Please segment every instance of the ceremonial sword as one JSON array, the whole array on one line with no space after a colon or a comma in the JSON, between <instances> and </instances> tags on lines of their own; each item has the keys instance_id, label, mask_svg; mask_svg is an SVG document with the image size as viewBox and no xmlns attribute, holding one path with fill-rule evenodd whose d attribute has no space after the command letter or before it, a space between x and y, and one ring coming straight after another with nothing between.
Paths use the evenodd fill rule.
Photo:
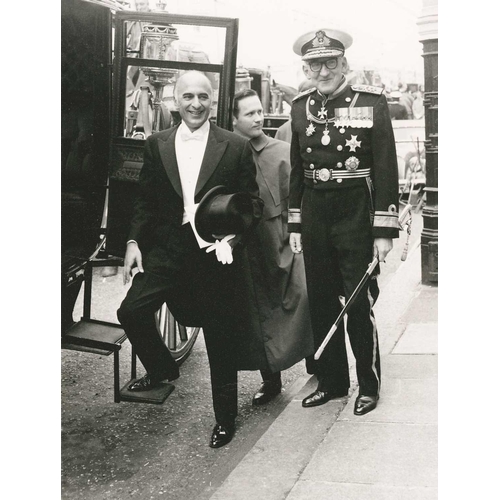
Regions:
<instances>
[{"instance_id":1,"label":"ceremonial sword","mask_svg":"<svg viewBox=\"0 0 500 500\"><path fill-rule=\"evenodd\" d=\"M338 317L314 355L314 359L318 360L326 347L326 346L334 334L343 318L363 287L371 276L376 267L379 262L377 254L373 259L361 280L345 304ZM407 204L399 216L398 221L401 231L406 225L408 228L408 238L409 239L411 223L411 216L410 212L411 208L411 204ZM403 253L402 260L406 260L406 256L408 248L408 240L407 241Z\"/></svg>"}]
</instances>

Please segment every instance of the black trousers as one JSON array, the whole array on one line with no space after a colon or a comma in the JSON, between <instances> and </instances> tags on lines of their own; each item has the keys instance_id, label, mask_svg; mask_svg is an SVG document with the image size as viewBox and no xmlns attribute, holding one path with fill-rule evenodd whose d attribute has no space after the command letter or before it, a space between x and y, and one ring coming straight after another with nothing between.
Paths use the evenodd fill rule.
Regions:
<instances>
[{"instance_id":1,"label":"black trousers","mask_svg":"<svg viewBox=\"0 0 500 500\"><path fill-rule=\"evenodd\" d=\"M233 332L236 320L235 309L231 304L233 298L233 270L230 265L222 265L216 259L215 252L206 253L205 249L199 249L190 225L186 223L179 231L179 251L172 251L164 255L160 266L154 266L155 273L147 272L147 260L144 273L137 273L134 277L132 285L118 311L118 318L146 371L152 376L161 380L168 378L177 370L176 364L158 332L155 323L155 313L165 301L168 305L177 303L180 296L190 301L189 306L198 317L196 324L202 326L209 360L214 411L217 422L223 425L233 424L237 414L237 373L234 353L235 349ZM158 259L164 251L152 249L158 253L154 258Z\"/></svg>"},{"instance_id":2,"label":"black trousers","mask_svg":"<svg viewBox=\"0 0 500 500\"><path fill-rule=\"evenodd\" d=\"M319 347L342 309L339 297L343 296L347 300L364 275L373 256L373 240L368 187L361 186L352 188L322 191L305 188L302 207L302 236L307 286L315 346ZM347 330L356 362L356 371L361 395L378 395L380 387L380 359L377 330L372 308L379 294L376 280L371 280L361 292L348 313ZM319 380L318 390L347 393L350 385L344 326L342 322L313 368Z\"/></svg>"}]
</instances>

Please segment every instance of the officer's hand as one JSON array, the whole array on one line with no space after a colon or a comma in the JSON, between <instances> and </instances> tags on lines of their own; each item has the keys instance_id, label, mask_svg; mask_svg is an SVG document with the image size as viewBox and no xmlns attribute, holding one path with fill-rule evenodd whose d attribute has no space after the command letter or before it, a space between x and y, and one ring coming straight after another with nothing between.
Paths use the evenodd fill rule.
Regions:
<instances>
[{"instance_id":1,"label":"officer's hand","mask_svg":"<svg viewBox=\"0 0 500 500\"><path fill-rule=\"evenodd\" d=\"M301 233L298 233L292 232L289 239L291 248L293 253L301 253L302 251L302 246Z\"/></svg>"},{"instance_id":2,"label":"officer's hand","mask_svg":"<svg viewBox=\"0 0 500 500\"><path fill-rule=\"evenodd\" d=\"M126 252L124 259L123 278L124 285L128 283L132 274L132 270L136 265L140 273L144 272L142 264L142 254L136 242L128 242Z\"/></svg>"},{"instance_id":3,"label":"officer's hand","mask_svg":"<svg viewBox=\"0 0 500 500\"><path fill-rule=\"evenodd\" d=\"M388 253L392 250L393 246L393 242L391 238L375 238L374 243L374 249L373 247L374 256L378 255L379 262L385 262L385 259Z\"/></svg>"}]
</instances>

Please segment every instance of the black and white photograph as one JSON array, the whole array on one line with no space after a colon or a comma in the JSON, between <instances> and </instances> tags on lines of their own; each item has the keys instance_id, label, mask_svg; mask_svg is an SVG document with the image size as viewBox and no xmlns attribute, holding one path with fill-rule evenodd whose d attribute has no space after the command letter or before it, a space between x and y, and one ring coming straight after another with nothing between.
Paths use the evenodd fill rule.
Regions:
<instances>
[{"instance_id":1,"label":"black and white photograph","mask_svg":"<svg viewBox=\"0 0 500 500\"><path fill-rule=\"evenodd\" d=\"M222 500L226 499L437 498L437 322L438 246L437 159L438 155L437 2L360 2L354 10L341 3L309 2L158 1L64 0L61 4L61 219L62 261L61 471L62 499L117 499Z\"/></svg>"},{"instance_id":2,"label":"black and white photograph","mask_svg":"<svg viewBox=\"0 0 500 500\"><path fill-rule=\"evenodd\" d=\"M494 64L474 63L472 53L454 54L450 78L439 49L438 0L252 0L61 0L36 21L48 34L28 43L24 68L9 84L29 77L27 98L36 95L37 135L49 147L25 173L44 167L53 180L35 183L42 200L29 195L33 232L27 241L10 238L24 255L11 266L33 273L19 289L31 338L30 356L18 380L21 334L6 355L9 365L3 389L14 389L26 408L9 417L25 431L13 432L13 462L23 463L22 447L28 459L11 498L59 497L64 500L430 500L441 498L493 498L483 481L472 479L473 466L453 464L477 456L465 447L483 440L457 436L484 427L493 415L494 383L480 397L468 373L476 372L474 347L495 354L482 340L489 328L482 310L494 310L496 288L474 281L474 275L488 276L487 259L477 258L473 219L493 211L468 196L471 171L487 173L495 133L473 117L489 112L487 96L496 82ZM441 154L441 187L438 182L439 95L446 106L452 94L459 129L442 127L456 157ZM490 43L464 29L457 39L442 37L447 53ZM445 282L452 267L451 291L439 295L438 249L443 229ZM451 482L456 489L470 472L466 496L444 494L440 489ZM28 306L27 281L42 281L33 310ZM466 142L477 144L476 166L459 154ZM8 72L21 67L21 51L12 45ZM442 305L451 300L453 324L443 326ZM466 102L465 91L472 84L483 105ZM438 350L457 364L439 364ZM470 139L478 127L489 139ZM488 462L482 476L493 477ZM446 79L439 90L439 68ZM465 350L454 355L447 345ZM492 258L497 246L487 243Z\"/></svg>"}]
</instances>

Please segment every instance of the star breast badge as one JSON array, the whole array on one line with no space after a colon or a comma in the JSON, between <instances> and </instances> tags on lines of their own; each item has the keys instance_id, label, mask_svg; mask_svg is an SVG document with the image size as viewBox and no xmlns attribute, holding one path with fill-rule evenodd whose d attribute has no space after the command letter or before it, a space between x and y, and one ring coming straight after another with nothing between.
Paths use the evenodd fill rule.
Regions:
<instances>
[{"instance_id":1,"label":"star breast badge","mask_svg":"<svg viewBox=\"0 0 500 500\"><path fill-rule=\"evenodd\" d=\"M306 135L308 136L312 136L315 131L315 126L311 123L310 123L306 130Z\"/></svg>"},{"instance_id":2,"label":"star breast badge","mask_svg":"<svg viewBox=\"0 0 500 500\"><path fill-rule=\"evenodd\" d=\"M350 152L356 152L356 148L361 146L361 142L363 141L357 141L357 136L351 135L351 139L349 140L346 139L346 146L349 146L350 150Z\"/></svg>"},{"instance_id":3,"label":"star breast badge","mask_svg":"<svg viewBox=\"0 0 500 500\"><path fill-rule=\"evenodd\" d=\"M357 169L360 162L360 160L353 156L349 158L345 161L345 163L346 169L349 171L354 171Z\"/></svg>"}]
</instances>

